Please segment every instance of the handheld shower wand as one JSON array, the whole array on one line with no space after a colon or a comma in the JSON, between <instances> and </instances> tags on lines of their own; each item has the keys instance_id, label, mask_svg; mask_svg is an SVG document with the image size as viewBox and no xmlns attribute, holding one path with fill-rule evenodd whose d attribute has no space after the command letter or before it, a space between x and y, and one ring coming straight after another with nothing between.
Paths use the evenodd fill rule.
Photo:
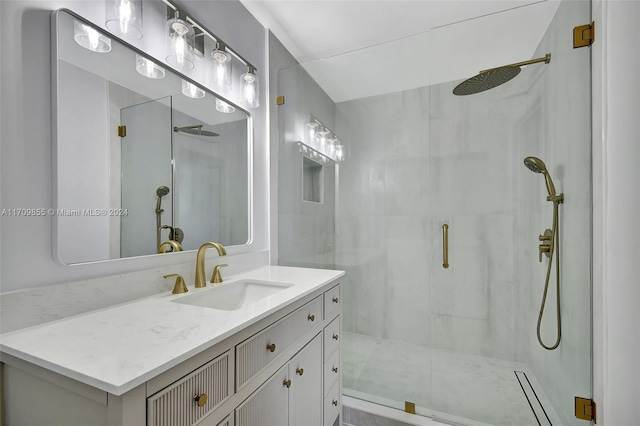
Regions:
<instances>
[{"instance_id":1,"label":"handheld shower wand","mask_svg":"<svg viewBox=\"0 0 640 426\"><path fill-rule=\"evenodd\" d=\"M160 243L161 235L160 237L161 221L161 214L165 211L161 207L162 197L163 197L169 194L170 190L167 186L161 186L156 189L157 201L155 212L156 214L156 223L157 239L157 243L156 247L160 247Z\"/></svg>"},{"instance_id":2,"label":"handheld shower wand","mask_svg":"<svg viewBox=\"0 0 640 426\"><path fill-rule=\"evenodd\" d=\"M553 350L558 347L561 339L561 319L560 296L560 271L559 248L559 240L558 207L564 200L564 194L557 194L550 175L547 170L545 163L537 157L525 157L524 162L525 166L530 170L536 173L540 173L544 175L548 194L547 201L552 201L554 206L553 215L553 224L551 230L547 229L544 234L538 236L541 243L539 246L539 258L542 262L542 254L545 253L549 258L544 290L541 305L537 322L537 338L541 346L548 350ZM542 341L540 328L546 302L554 253L559 252L556 256L556 296L557 330L557 337L555 343L549 347Z\"/></svg>"}]
</instances>

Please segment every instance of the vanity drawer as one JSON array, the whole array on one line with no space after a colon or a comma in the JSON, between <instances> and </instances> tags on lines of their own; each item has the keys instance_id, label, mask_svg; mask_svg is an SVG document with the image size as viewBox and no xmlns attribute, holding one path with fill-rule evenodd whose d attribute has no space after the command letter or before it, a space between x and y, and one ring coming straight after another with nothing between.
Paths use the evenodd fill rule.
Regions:
<instances>
[{"instance_id":1,"label":"vanity drawer","mask_svg":"<svg viewBox=\"0 0 640 426\"><path fill-rule=\"evenodd\" d=\"M332 354L336 351L340 344L341 335L340 324L340 317L336 317L329 325L325 327L324 332L324 360L327 361Z\"/></svg>"},{"instance_id":2,"label":"vanity drawer","mask_svg":"<svg viewBox=\"0 0 640 426\"><path fill-rule=\"evenodd\" d=\"M324 426L332 426L335 420L341 409L340 388L340 381L337 381L334 386L333 386L324 400Z\"/></svg>"},{"instance_id":3,"label":"vanity drawer","mask_svg":"<svg viewBox=\"0 0 640 426\"><path fill-rule=\"evenodd\" d=\"M331 315L338 311L341 305L340 294L340 285L336 285L336 286L329 290L324 293L324 318L329 319Z\"/></svg>"},{"instance_id":4,"label":"vanity drawer","mask_svg":"<svg viewBox=\"0 0 640 426\"><path fill-rule=\"evenodd\" d=\"M242 343L236 346L236 377L237 389L239 389L256 374L260 371L305 333L321 320L322 310L322 296L316 298Z\"/></svg>"},{"instance_id":5,"label":"vanity drawer","mask_svg":"<svg viewBox=\"0 0 640 426\"><path fill-rule=\"evenodd\" d=\"M222 355L209 362L168 387L147 398L148 426L166 425L168 420L172 426L185 426L194 424L225 401L230 395L230 383L229 370L231 351L227 351ZM199 400L194 399L195 395L199 395Z\"/></svg>"},{"instance_id":6,"label":"vanity drawer","mask_svg":"<svg viewBox=\"0 0 640 426\"><path fill-rule=\"evenodd\" d=\"M340 350L337 350L324 364L324 395L328 395L327 394L333 385L340 376Z\"/></svg>"}]
</instances>

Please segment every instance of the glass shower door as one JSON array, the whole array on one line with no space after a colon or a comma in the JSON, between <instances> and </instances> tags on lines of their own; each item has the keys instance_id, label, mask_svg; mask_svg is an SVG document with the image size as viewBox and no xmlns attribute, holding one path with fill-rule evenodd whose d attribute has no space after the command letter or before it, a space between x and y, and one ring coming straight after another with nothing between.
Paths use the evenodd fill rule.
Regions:
<instances>
[{"instance_id":1,"label":"glass shower door","mask_svg":"<svg viewBox=\"0 0 640 426\"><path fill-rule=\"evenodd\" d=\"M121 138L121 209L127 209L128 214L123 216L121 222L121 257L148 255L157 253L156 209L158 197L158 188L164 186L172 190L172 146L171 142L172 132L172 110L171 97L167 97L121 109L121 124L126 126L126 136ZM162 199L163 209L161 216L161 225L172 225L172 195L169 191Z\"/></svg>"},{"instance_id":2,"label":"glass shower door","mask_svg":"<svg viewBox=\"0 0 640 426\"><path fill-rule=\"evenodd\" d=\"M590 21L590 3L565 1L556 4L549 24L533 54L524 52L522 57L498 66L551 54L551 62L524 66L516 78L490 90L466 96L456 96L451 92L462 80L430 86L430 167L426 186L433 208L429 214L432 371L433 397L425 413L448 419L465 419L493 425L585 425L574 416L574 397L591 398L591 195L590 49L573 49L570 28ZM557 337L555 260L560 259L560 295L561 341L556 350L545 349L539 344L536 330L549 259L543 253L539 262L539 246L546 243L539 238L553 223L553 203L547 201L548 191L544 176L530 172L522 161L532 155L544 161L558 193L565 193L565 202L559 205L559 250L554 254L540 336L545 345L552 346ZM434 46L447 45L453 34L464 32L467 22L432 31ZM449 268L442 268L443 245L442 224L449 224ZM435 64L432 73L439 74L439 65ZM491 67L479 63L477 69Z\"/></svg>"}]
</instances>

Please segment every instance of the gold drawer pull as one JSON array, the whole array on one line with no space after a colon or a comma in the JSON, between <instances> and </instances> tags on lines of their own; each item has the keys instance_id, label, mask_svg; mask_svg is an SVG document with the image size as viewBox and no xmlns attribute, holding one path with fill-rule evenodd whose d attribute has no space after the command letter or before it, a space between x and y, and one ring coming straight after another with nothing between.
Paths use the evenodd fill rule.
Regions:
<instances>
[{"instance_id":1,"label":"gold drawer pull","mask_svg":"<svg viewBox=\"0 0 640 426\"><path fill-rule=\"evenodd\" d=\"M335 373L338 373L338 367L332 367L332 371Z\"/></svg>"},{"instance_id":2,"label":"gold drawer pull","mask_svg":"<svg viewBox=\"0 0 640 426\"><path fill-rule=\"evenodd\" d=\"M296 371L296 373L300 375L301 376L303 375L304 371L304 369L302 368L297 368Z\"/></svg>"},{"instance_id":3,"label":"gold drawer pull","mask_svg":"<svg viewBox=\"0 0 640 426\"><path fill-rule=\"evenodd\" d=\"M284 380L283 382L283 386L287 386L285 387L290 388L292 382L290 381L292 380Z\"/></svg>"},{"instance_id":4,"label":"gold drawer pull","mask_svg":"<svg viewBox=\"0 0 640 426\"><path fill-rule=\"evenodd\" d=\"M308 320L313 322L315 319L315 315L311 314L308 316Z\"/></svg>"},{"instance_id":5,"label":"gold drawer pull","mask_svg":"<svg viewBox=\"0 0 640 426\"><path fill-rule=\"evenodd\" d=\"M194 399L199 407L203 407L207 402L208 397L206 393L202 393L204 394L196 395L194 398Z\"/></svg>"},{"instance_id":6,"label":"gold drawer pull","mask_svg":"<svg viewBox=\"0 0 640 426\"><path fill-rule=\"evenodd\" d=\"M332 404L335 406L338 406L338 401L336 400L332 400Z\"/></svg>"},{"instance_id":7,"label":"gold drawer pull","mask_svg":"<svg viewBox=\"0 0 640 426\"><path fill-rule=\"evenodd\" d=\"M273 353L275 351L276 347L277 346L273 343L269 345L267 345L266 349L271 352Z\"/></svg>"},{"instance_id":8,"label":"gold drawer pull","mask_svg":"<svg viewBox=\"0 0 640 426\"><path fill-rule=\"evenodd\" d=\"M337 334L333 334L333 336L332 336L334 340L338 340L339 336Z\"/></svg>"},{"instance_id":9,"label":"gold drawer pull","mask_svg":"<svg viewBox=\"0 0 640 426\"><path fill-rule=\"evenodd\" d=\"M334 304L335 303L337 304L339 302L339 298L338 297L334 297L332 300Z\"/></svg>"}]
</instances>

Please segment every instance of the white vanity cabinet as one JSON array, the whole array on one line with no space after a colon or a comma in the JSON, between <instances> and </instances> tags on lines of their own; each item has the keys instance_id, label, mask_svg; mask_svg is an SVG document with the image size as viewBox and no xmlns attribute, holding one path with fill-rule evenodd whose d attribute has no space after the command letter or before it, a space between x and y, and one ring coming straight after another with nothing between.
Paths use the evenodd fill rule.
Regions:
<instances>
[{"instance_id":1,"label":"white vanity cabinet","mask_svg":"<svg viewBox=\"0 0 640 426\"><path fill-rule=\"evenodd\" d=\"M332 426L337 420L340 410L340 353L341 325L340 287L337 281L329 281L294 301L235 331L223 339L171 368L150 378L121 395L116 395L3 353L3 392L4 426L44 424L72 426L98 425L157 426L188 426L195 425L220 426ZM38 401L39 410L33 410L32 401Z\"/></svg>"},{"instance_id":2,"label":"white vanity cabinet","mask_svg":"<svg viewBox=\"0 0 640 426\"><path fill-rule=\"evenodd\" d=\"M294 426L307 426L322 425L322 358L322 341L321 334L318 335L235 410L236 418L236 426L263 426L267 425Z\"/></svg>"}]
</instances>

